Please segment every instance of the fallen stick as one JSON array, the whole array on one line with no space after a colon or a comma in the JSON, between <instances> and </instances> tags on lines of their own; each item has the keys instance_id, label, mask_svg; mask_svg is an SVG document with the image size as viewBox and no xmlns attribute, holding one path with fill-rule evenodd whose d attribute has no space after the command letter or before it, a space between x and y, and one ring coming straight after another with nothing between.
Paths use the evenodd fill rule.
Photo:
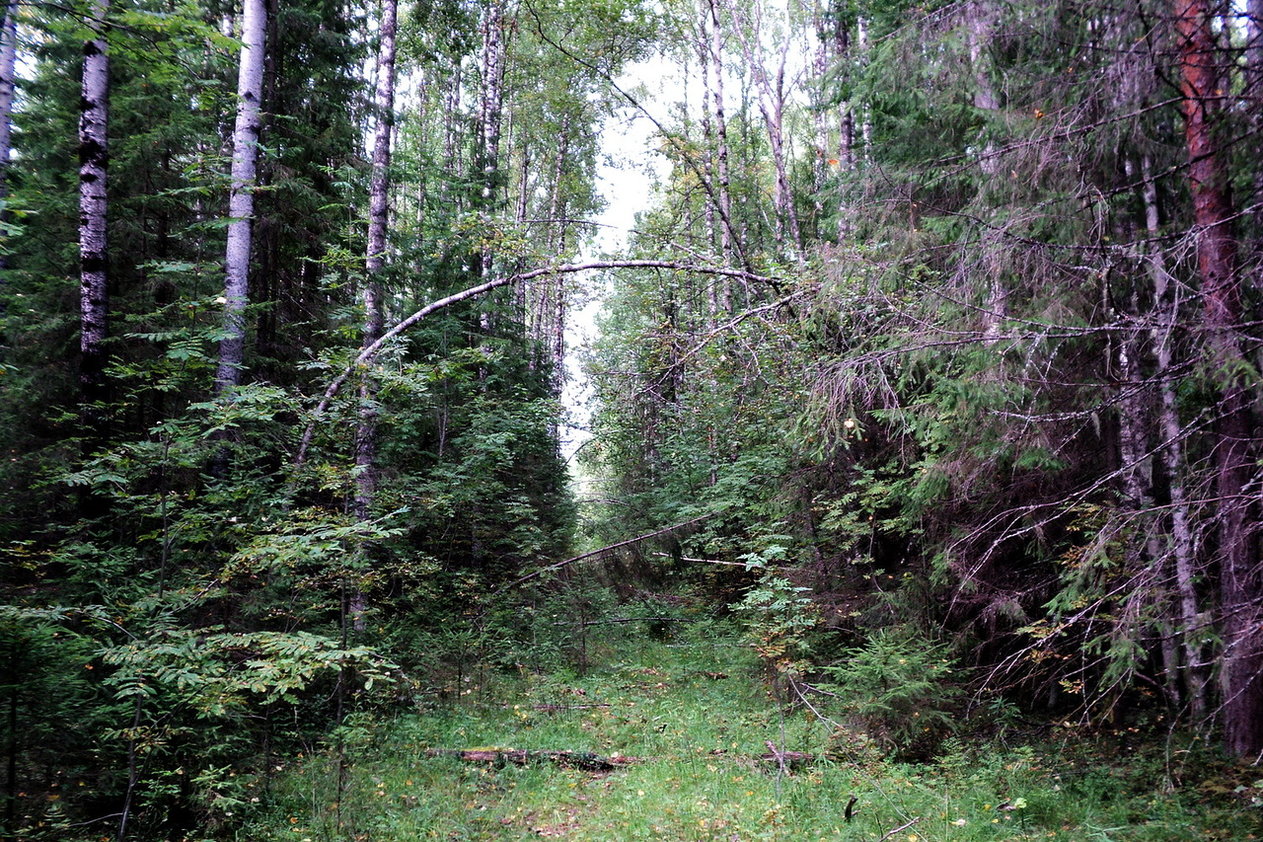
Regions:
<instances>
[{"instance_id":1,"label":"fallen stick","mask_svg":"<svg viewBox=\"0 0 1263 842\"><path fill-rule=\"evenodd\" d=\"M911 827L920 821L921 821L921 817L916 817L901 826L895 828L884 835L878 842L884 842L892 837L896 834Z\"/></svg>"},{"instance_id":2,"label":"fallen stick","mask_svg":"<svg viewBox=\"0 0 1263 842\"><path fill-rule=\"evenodd\" d=\"M779 750L769 739L765 744L769 749L779 768L780 773L784 775L788 775L789 771L786 765L784 753Z\"/></svg>"},{"instance_id":3,"label":"fallen stick","mask_svg":"<svg viewBox=\"0 0 1263 842\"><path fill-rule=\"evenodd\" d=\"M496 749L427 749L426 757L456 757L467 762L508 763L521 766L534 762L547 762L561 767L580 769L586 771L608 771L637 762L637 758L619 756L603 757L590 752L543 750Z\"/></svg>"}]
</instances>

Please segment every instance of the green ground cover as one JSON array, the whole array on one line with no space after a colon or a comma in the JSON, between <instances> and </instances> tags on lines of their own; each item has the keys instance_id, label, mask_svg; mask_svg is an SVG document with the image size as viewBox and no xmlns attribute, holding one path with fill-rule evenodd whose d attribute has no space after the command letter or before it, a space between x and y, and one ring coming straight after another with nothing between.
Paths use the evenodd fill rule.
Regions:
<instances>
[{"instance_id":1,"label":"green ground cover","mask_svg":"<svg viewBox=\"0 0 1263 842\"><path fill-rule=\"evenodd\" d=\"M1035 745L953 738L932 764L892 762L803 707L779 703L754 652L735 635L703 624L664 642L632 636L594 648L588 671L476 673L452 702L347 734L344 762L331 752L298 758L284 766L271 795L272 806L243 829L241 838L290 842L562 839L602 842L613 840L979 840L1247 840L1259 838L1263 771L1229 766L1127 731L1092 737L1058 728ZM473 763L427 750L476 749L570 750L632 761L607 773L550 764ZM764 759L769 741L781 751L809 752L819 759L787 770ZM845 809L856 798L849 822Z\"/></svg>"}]
</instances>

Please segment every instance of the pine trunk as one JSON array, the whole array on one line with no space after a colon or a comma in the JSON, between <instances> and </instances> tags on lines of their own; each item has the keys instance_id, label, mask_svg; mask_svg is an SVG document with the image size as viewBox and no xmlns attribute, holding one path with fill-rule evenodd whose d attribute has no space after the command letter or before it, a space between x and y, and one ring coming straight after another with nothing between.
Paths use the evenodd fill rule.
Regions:
<instances>
[{"instance_id":1,"label":"pine trunk","mask_svg":"<svg viewBox=\"0 0 1263 842\"><path fill-rule=\"evenodd\" d=\"M233 136L228 228L225 258L225 276L223 328L216 379L217 394L227 391L239 385L244 361L245 335L245 311L249 297L249 273L252 245L252 228L260 127L267 19L265 0L244 0L242 31L242 47L239 66L237 111Z\"/></svg>"},{"instance_id":2,"label":"pine trunk","mask_svg":"<svg viewBox=\"0 0 1263 842\"><path fill-rule=\"evenodd\" d=\"M1205 0L1174 0L1174 17L1179 66L1179 82L1189 165L1188 171L1208 358L1221 384L1215 447L1220 606L1222 612L1221 705L1227 750L1234 755L1253 758L1263 751L1263 592L1256 567L1255 510L1246 490L1251 474L1251 441L1250 396L1239 372L1245 362L1237 337L1243 311L1236 245L1232 229L1234 213L1223 156L1216 133L1214 104L1220 100L1222 54L1211 27L1213 11Z\"/></svg>"},{"instance_id":3,"label":"pine trunk","mask_svg":"<svg viewBox=\"0 0 1263 842\"><path fill-rule=\"evenodd\" d=\"M108 333L108 292L107 199L109 66L105 36L105 19L109 9L108 0L97 0L92 9L92 37L84 43L79 133L79 192L80 212L79 235L80 267L80 366L79 379L87 426L95 435L102 432L104 414L101 404L106 399L106 340Z\"/></svg>"}]
</instances>

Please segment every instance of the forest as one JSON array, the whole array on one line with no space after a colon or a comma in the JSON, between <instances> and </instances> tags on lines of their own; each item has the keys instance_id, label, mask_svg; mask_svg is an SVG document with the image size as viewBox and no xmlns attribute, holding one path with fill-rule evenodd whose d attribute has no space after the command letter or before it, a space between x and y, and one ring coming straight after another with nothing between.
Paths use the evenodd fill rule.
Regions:
<instances>
[{"instance_id":1,"label":"forest","mask_svg":"<svg viewBox=\"0 0 1263 842\"><path fill-rule=\"evenodd\" d=\"M1263 0L0 0L0 734L4 840L355 840L474 839L1235 840L1263 838L1263 281ZM610 172L646 188L647 205L617 231L605 219L633 199L610 187Z\"/></svg>"}]
</instances>

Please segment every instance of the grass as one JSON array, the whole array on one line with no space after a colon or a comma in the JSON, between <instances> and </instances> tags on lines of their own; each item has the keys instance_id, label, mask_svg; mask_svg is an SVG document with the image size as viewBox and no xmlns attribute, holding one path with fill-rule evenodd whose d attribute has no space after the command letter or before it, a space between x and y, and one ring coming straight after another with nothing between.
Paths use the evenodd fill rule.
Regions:
<instances>
[{"instance_id":1,"label":"grass","mask_svg":"<svg viewBox=\"0 0 1263 842\"><path fill-rule=\"evenodd\" d=\"M331 755L302 758L291 764L276 786L271 807L242 830L239 839L297 842L565 839L586 842L621 840L888 840L899 842L1010 840L1262 840L1263 771L1217 766L1203 779L1169 768L1163 751L1136 746L1123 754L1125 731L1106 747L1066 732L1065 742L1013 747L955 741L934 764L901 764L840 744L833 728L801 708L777 704L753 653L734 636L700 625L669 643L627 639L597 647L588 673L492 674L470 681L458 701L361 732L362 742L342 765ZM425 754L428 748L570 749L639 759L610 773L592 773L543 763L526 766L479 764ZM758 758L770 741L782 750L833 754L789 774ZM844 813L852 795L857 799L851 822Z\"/></svg>"}]
</instances>

